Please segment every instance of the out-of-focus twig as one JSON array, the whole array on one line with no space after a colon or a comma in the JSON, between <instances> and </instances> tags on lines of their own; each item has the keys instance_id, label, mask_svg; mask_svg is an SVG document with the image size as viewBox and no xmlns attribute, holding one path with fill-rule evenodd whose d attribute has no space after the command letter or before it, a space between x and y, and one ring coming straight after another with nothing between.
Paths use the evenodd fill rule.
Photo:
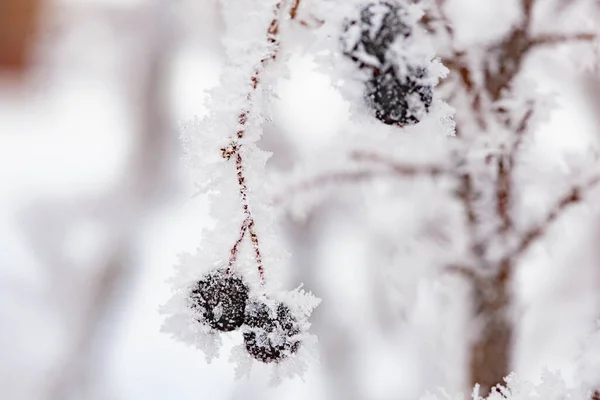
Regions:
<instances>
[{"instance_id":1,"label":"out-of-focus twig","mask_svg":"<svg viewBox=\"0 0 600 400\"><path fill-rule=\"evenodd\" d=\"M586 193L598 186L600 183L600 176L594 176L584 183L573 187L564 195L560 198L543 219L537 224L527 230L522 236L514 252L507 257L513 262L529 249L529 248L549 230L555 221L567 211L572 205L580 203Z\"/></svg>"}]
</instances>

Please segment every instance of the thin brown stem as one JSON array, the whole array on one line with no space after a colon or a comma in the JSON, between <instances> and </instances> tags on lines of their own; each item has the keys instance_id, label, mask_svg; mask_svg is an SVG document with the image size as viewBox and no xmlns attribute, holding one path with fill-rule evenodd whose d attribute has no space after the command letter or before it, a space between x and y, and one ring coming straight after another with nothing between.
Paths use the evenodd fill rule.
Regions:
<instances>
[{"instance_id":1,"label":"thin brown stem","mask_svg":"<svg viewBox=\"0 0 600 400\"><path fill-rule=\"evenodd\" d=\"M562 44L576 42L589 42L593 41L597 39L597 35L595 33L583 32L582 33L566 34L548 34L536 36L536 37L531 39L531 46L557 45Z\"/></svg>"},{"instance_id":2,"label":"thin brown stem","mask_svg":"<svg viewBox=\"0 0 600 400\"><path fill-rule=\"evenodd\" d=\"M474 286L481 286L483 281L485 278L481 276L475 268L469 266L463 265L450 264L445 267L443 271L444 272L460 276L471 282Z\"/></svg>"},{"instance_id":3,"label":"thin brown stem","mask_svg":"<svg viewBox=\"0 0 600 400\"><path fill-rule=\"evenodd\" d=\"M242 224L238 238L234 244L230 251L230 257L228 265L228 269L233 267L237 259L237 258L239 251L239 247L241 244L243 240L248 229L248 219L246 219Z\"/></svg>"},{"instance_id":4,"label":"thin brown stem","mask_svg":"<svg viewBox=\"0 0 600 400\"><path fill-rule=\"evenodd\" d=\"M287 188L284 193L274 197L273 201L276 204L283 202L285 198L302 193L307 192L335 184L352 183L363 182L384 174L385 172L368 169L362 169L364 170L349 171L331 172L311 178L298 184Z\"/></svg>"},{"instance_id":5,"label":"thin brown stem","mask_svg":"<svg viewBox=\"0 0 600 400\"><path fill-rule=\"evenodd\" d=\"M498 177L496 187L496 209L500 222L499 233L505 234L512 228L513 224L510 212L511 198L511 182L512 184L511 173L512 167L508 165L507 160L503 157L498 158Z\"/></svg>"},{"instance_id":6,"label":"thin brown stem","mask_svg":"<svg viewBox=\"0 0 600 400\"><path fill-rule=\"evenodd\" d=\"M294 2L290 10L290 17L292 20L296 19L298 11L299 6L301 1L299 0L294 0Z\"/></svg>"},{"instance_id":7,"label":"thin brown stem","mask_svg":"<svg viewBox=\"0 0 600 400\"><path fill-rule=\"evenodd\" d=\"M236 167L239 192L242 204L243 211L246 216L245 223L250 234L250 237L254 251L258 270L261 281L264 281L264 268L262 262L262 256L259 244L259 242L255 227L255 220L250 208L250 203L248 197L248 190L247 181L244 173L245 171L243 163L243 159L240 153L240 146L238 146L236 152L236 159L235 163Z\"/></svg>"},{"instance_id":8,"label":"thin brown stem","mask_svg":"<svg viewBox=\"0 0 600 400\"><path fill-rule=\"evenodd\" d=\"M237 142L245 136L247 122L249 115L249 111L243 109L238 118L239 127L236 133L236 139L233 139L227 147L221 149L221 156L227 160L234 158L240 197L243 211L246 217L240 229L240 236L232 248L228 267L232 267L237 257L240 245L247 231L249 232L260 279L264 284L264 270L263 261L259 238L256 229L256 224L255 219L251 210L248 194L249 190L245 174L244 162L241 153L242 145ZM252 98L254 93L258 88L260 81L260 75L267 63L276 59L279 46L278 38L280 23L279 19L282 6L282 1L275 6L275 16L268 27L266 36L267 40L273 47L270 53L261 60L259 65L250 79L251 85L251 89L246 97L249 102ZM296 18L300 0L295 0L289 12L292 19Z\"/></svg>"},{"instance_id":9,"label":"thin brown stem","mask_svg":"<svg viewBox=\"0 0 600 400\"><path fill-rule=\"evenodd\" d=\"M250 220L248 225L248 229L250 234L250 237L254 251L255 259L257 264L257 268L261 282L264 282L264 269L262 260L262 256L260 248L259 238L256 232L255 224L254 220Z\"/></svg>"},{"instance_id":10,"label":"thin brown stem","mask_svg":"<svg viewBox=\"0 0 600 400\"><path fill-rule=\"evenodd\" d=\"M395 172L401 175L411 176L418 175L427 175L435 177L445 174L450 175L454 175L454 172L437 165L414 165L399 163L380 154L373 152L359 151L355 151L350 154L352 160L362 162L371 162L379 164L391 169Z\"/></svg>"},{"instance_id":11,"label":"thin brown stem","mask_svg":"<svg viewBox=\"0 0 600 400\"><path fill-rule=\"evenodd\" d=\"M352 171L334 171L325 173L311 178L294 186L287 188L284 194L275 197L274 202L279 203L283 201L285 197L325 187L333 184L354 183L358 183L370 180L378 177L391 176L405 177L426 176L434 178L444 175L451 177L456 177L454 172L441 166L433 165L415 165L400 163L381 154L375 152L361 151L352 151L349 156L353 161L374 163L384 167L386 169L370 169L366 168Z\"/></svg>"}]
</instances>

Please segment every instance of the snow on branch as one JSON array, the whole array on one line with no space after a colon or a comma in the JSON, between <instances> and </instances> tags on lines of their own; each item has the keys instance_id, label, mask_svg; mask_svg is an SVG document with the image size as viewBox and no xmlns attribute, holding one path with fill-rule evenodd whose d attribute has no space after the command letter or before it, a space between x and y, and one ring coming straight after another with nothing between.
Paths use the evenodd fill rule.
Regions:
<instances>
[{"instance_id":1,"label":"snow on branch","mask_svg":"<svg viewBox=\"0 0 600 400\"><path fill-rule=\"evenodd\" d=\"M555 45L571 43L578 42L589 42L597 40L597 36L595 33L585 32L580 33L562 34L549 34L539 35L531 39L530 42L532 47L538 46L551 45Z\"/></svg>"},{"instance_id":2,"label":"snow on branch","mask_svg":"<svg viewBox=\"0 0 600 400\"><path fill-rule=\"evenodd\" d=\"M555 221L570 209L570 207L581 202L583 196L600 184L600 176L594 176L584 183L573 187L564 195L558 201L545 216L540 223L530 228L523 234L515 251L509 257L513 261L519 257L524 253L538 240L544 236L546 232L550 229Z\"/></svg>"},{"instance_id":3,"label":"snow on branch","mask_svg":"<svg viewBox=\"0 0 600 400\"><path fill-rule=\"evenodd\" d=\"M248 374L254 361L273 365L273 382L302 373L313 357L315 338L309 332L308 317L320 301L299 287L291 292L279 289L280 277L289 257L274 227L272 201L264 177L266 160L270 156L255 145L262 132L262 125L267 118L267 95L270 87L267 67L277 60L279 49L279 35L283 23L298 16L300 1L229 0L223 2L224 17L229 29L225 42L229 57L225 65L222 85L212 91L213 109L204 121L187 126L183 133L188 166L195 173L198 186L209 192L209 197L220 199L212 202L212 214L219 222L194 255L182 255L178 275L174 278L175 294L162 311L168 315L163 328L180 340L204 350L208 363L218 355L223 333L240 330L244 341L233 349L230 359L237 364L236 376ZM251 17L239 12L241 6ZM247 238L249 247L243 246Z\"/></svg>"},{"instance_id":4,"label":"snow on branch","mask_svg":"<svg viewBox=\"0 0 600 400\"><path fill-rule=\"evenodd\" d=\"M391 159L382 154L370 151L364 151L356 150L349 153L349 160L359 163L368 163L383 167L378 169L360 167L354 166L351 170L326 171L311 177L304 179L285 188L282 193L275 196L274 200L275 204L279 204L291 197L301 195L306 192L320 190L332 185L353 183L357 184L375 179L386 177L401 179L420 177L427 177L436 178L442 176L446 176L451 177L455 176L455 172L440 165L423 165L404 163Z\"/></svg>"}]
</instances>

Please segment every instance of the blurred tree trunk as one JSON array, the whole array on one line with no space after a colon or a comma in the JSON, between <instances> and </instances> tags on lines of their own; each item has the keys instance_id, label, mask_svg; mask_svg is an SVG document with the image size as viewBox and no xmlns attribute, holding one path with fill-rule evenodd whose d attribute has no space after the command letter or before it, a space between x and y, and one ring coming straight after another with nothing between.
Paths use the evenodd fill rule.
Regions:
<instances>
[{"instance_id":1,"label":"blurred tree trunk","mask_svg":"<svg viewBox=\"0 0 600 400\"><path fill-rule=\"evenodd\" d=\"M472 345L470 367L470 380L471 388L478 384L480 385L480 395L484 396L488 394L493 386L503 383L504 378L510 373L510 357L513 341L514 328L506 313L510 306L510 298L506 283L494 280L484 287L475 287L473 299L475 315L481 325L479 333Z\"/></svg>"}]
</instances>

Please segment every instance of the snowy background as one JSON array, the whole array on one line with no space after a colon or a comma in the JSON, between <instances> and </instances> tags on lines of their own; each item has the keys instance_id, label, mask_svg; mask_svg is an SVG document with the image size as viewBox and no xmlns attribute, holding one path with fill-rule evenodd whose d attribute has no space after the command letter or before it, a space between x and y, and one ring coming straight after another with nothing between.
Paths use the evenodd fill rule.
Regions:
<instances>
[{"instance_id":1,"label":"snowy background","mask_svg":"<svg viewBox=\"0 0 600 400\"><path fill-rule=\"evenodd\" d=\"M40 306L36 294L44 278L43 267L24 238L23 227L30 205L38 201L59 201L103 190L120 172L128 147L128 107L124 100L123 83L135 74L136 63L127 61L134 46L102 24L77 24L75 17L68 35L60 40L57 49L34 74L33 82L25 91L0 80L0 352L0 391L43 380L44 373L51 368L51 359L67 335L52 311ZM171 276L178 252L195 250L203 228L211 226L205 197L193 197L181 164L176 164L177 185L168 188L166 200L142 228L136 244L135 269L107 327L108 340L101 351L105 358L98 370L114 400L218 399L323 399L344 398L341 393L328 392L326 381L336 378L314 365L304 380L288 381L276 389L268 389L267 369L256 369L251 380L234 381L232 368L225 356L208 366L202 354L159 332L163 319L157 310L169 297L169 288L165 280ZM542 366L565 369L568 377L579 342L596 314L594 291L599 281L588 258L568 259L568 240L579 240L576 234L564 235L565 249L538 258L523 272L522 313L528 313L528 322L520 327L516 363L517 370L534 379ZM335 280L335 285L319 285L328 291L315 293L347 319L354 318L359 359L355 365L361 391L373 399L412 399L423 389L427 367L418 365L423 355L417 332L406 331L394 358L387 353L385 339L369 332L369 310L361 308L362 270L352 264L361 257L361 238L339 223L333 228L331 243L325 246L333 265L347 265L347 271L330 270L325 264L319 276L325 281ZM218 35L220 24L212 0L181 1L175 6L179 42L173 58L169 103L173 123L204 115L210 103L205 91L218 84L222 55ZM308 154L317 146L322 146L347 117L347 107L323 75L316 72L309 56L298 55L290 61L290 76L279 83L275 112L278 125L285 124L298 152ZM596 133L576 76L542 55L531 70L545 91L556 92L559 108L537 134L540 139L536 151L557 164L582 152ZM493 29L512 18L509 6L491 7L492 2L470 0L472 7L461 7L460 12L468 12L472 24L459 34L469 38L497 34ZM83 227L65 242L74 260L85 252L94 235ZM64 0L56 2L68 22L69 11L108 2L100 0ZM141 7L145 0L112 0L111 8Z\"/></svg>"}]
</instances>

